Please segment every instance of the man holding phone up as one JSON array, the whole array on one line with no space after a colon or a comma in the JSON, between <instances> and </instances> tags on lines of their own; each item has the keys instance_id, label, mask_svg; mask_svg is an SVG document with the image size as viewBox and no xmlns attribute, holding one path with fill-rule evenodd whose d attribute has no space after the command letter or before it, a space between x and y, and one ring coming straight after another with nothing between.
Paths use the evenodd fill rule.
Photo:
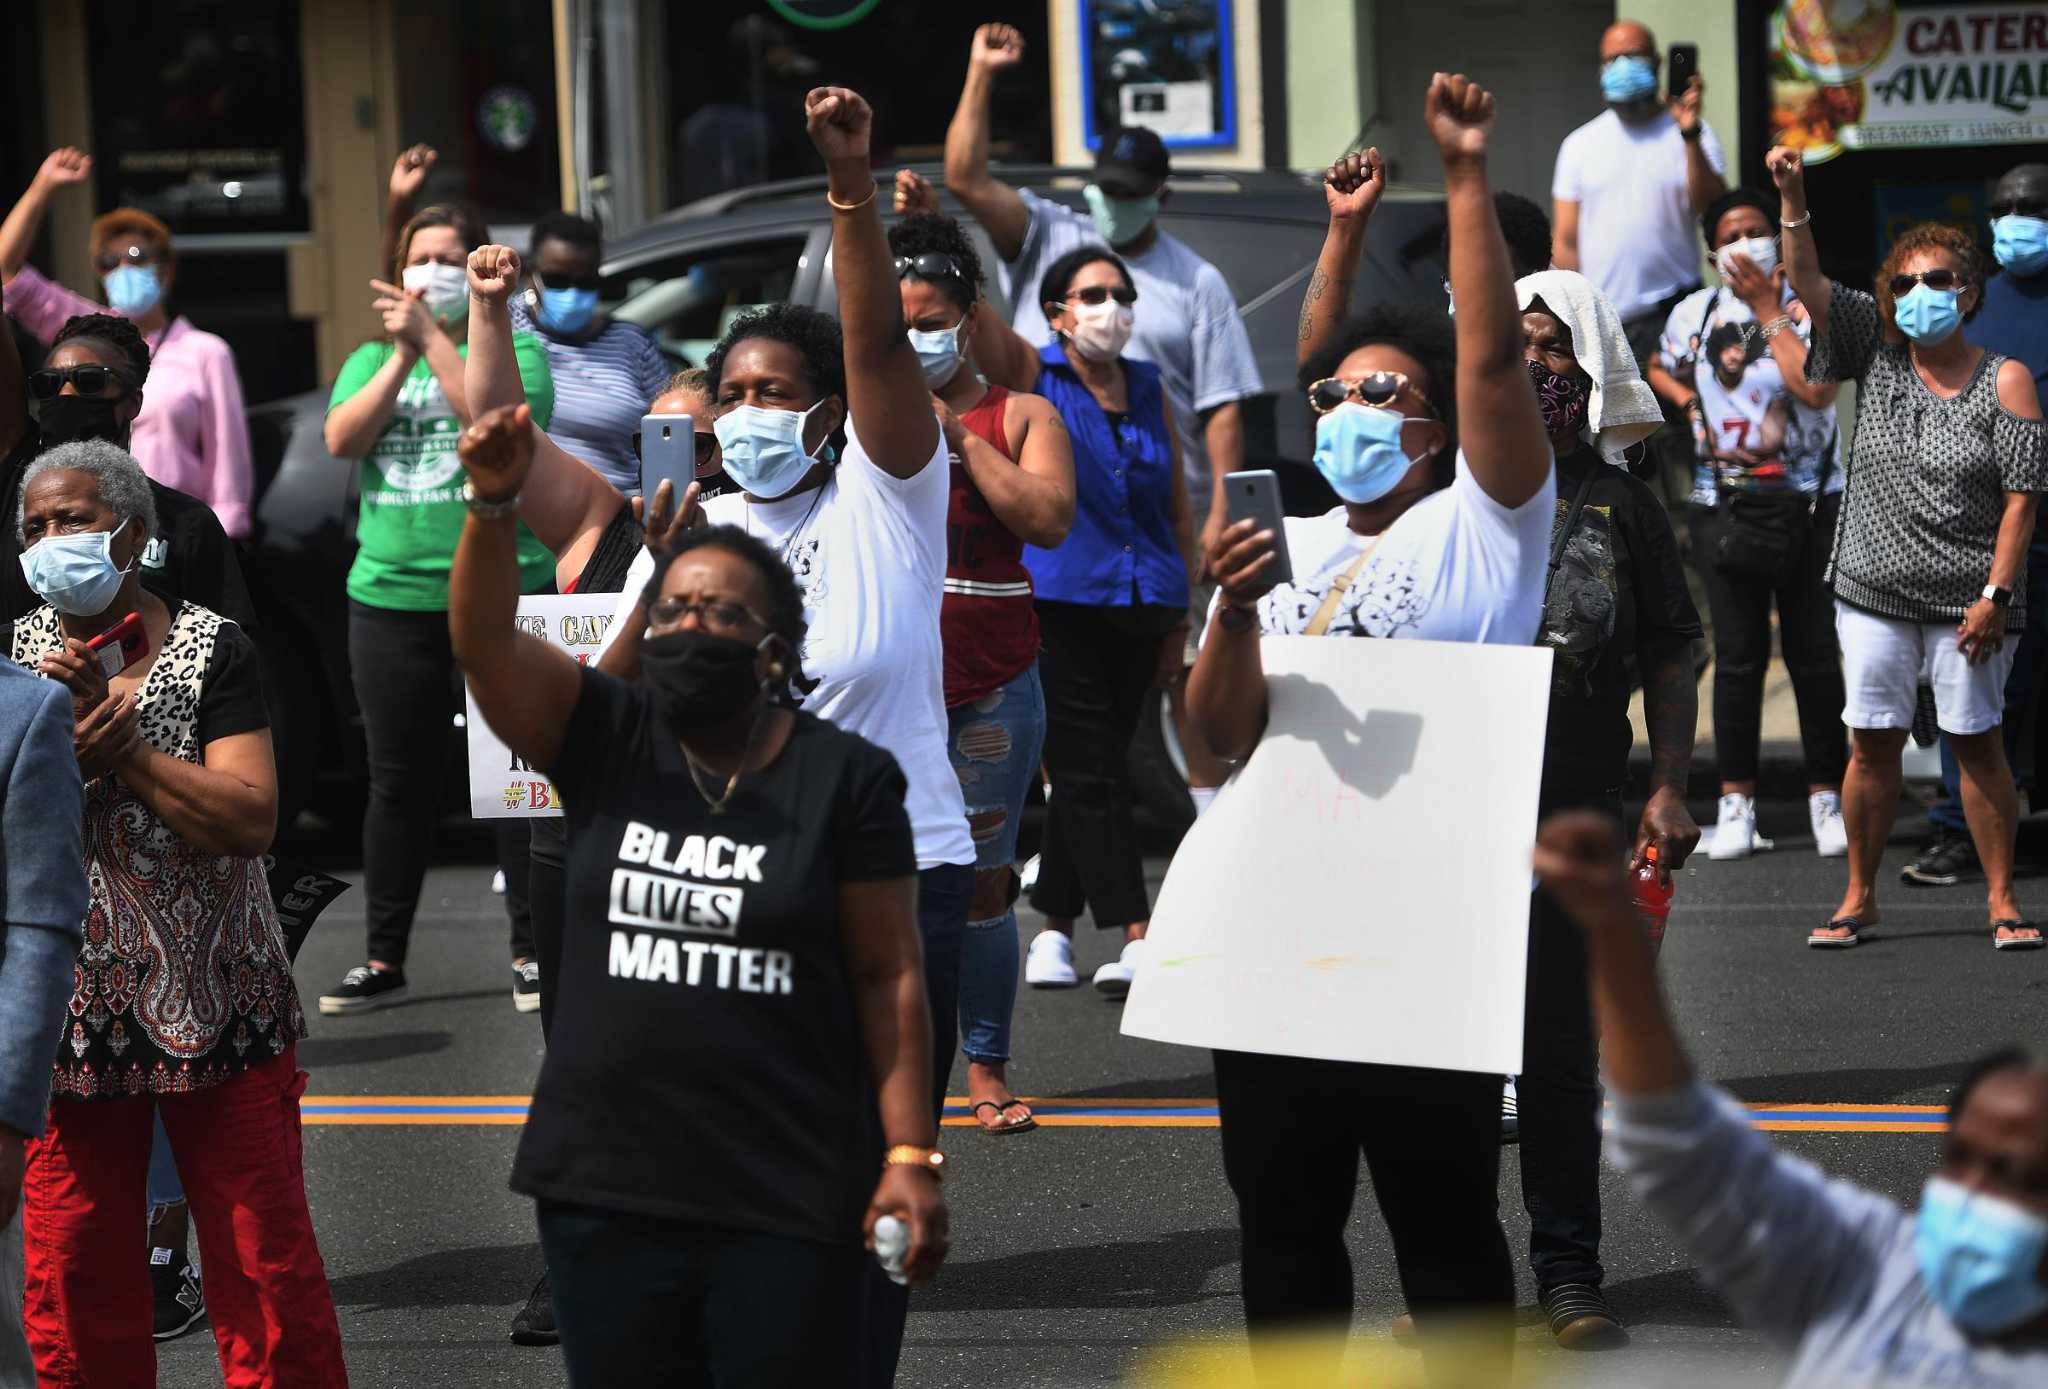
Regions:
<instances>
[{"instance_id":1,"label":"man holding phone up","mask_svg":"<svg viewBox=\"0 0 2048 1389\"><path fill-rule=\"evenodd\" d=\"M1701 285L1695 227L1700 214L1726 191L1724 154L1715 134L1702 118L1703 88L1694 44L1673 46L1668 98L1659 100L1659 54L1653 34L1639 22L1621 21L1607 27L1600 45L1600 91L1608 109L1567 136L1559 148L1553 179L1555 268L1580 271L1606 295L1620 315L1640 372L1646 370L1672 306ZM1651 454L1677 474L1680 488L1689 488L1691 459L1670 454L1669 443L1690 437L1681 418L1666 416L1675 427L1652 437Z\"/></svg>"}]
</instances>

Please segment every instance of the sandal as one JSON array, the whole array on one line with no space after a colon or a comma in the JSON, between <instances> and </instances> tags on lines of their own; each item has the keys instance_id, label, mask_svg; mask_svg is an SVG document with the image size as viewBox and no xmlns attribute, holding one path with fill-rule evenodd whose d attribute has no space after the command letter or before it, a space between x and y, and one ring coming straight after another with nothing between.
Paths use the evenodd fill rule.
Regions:
<instances>
[{"instance_id":1,"label":"sandal","mask_svg":"<svg viewBox=\"0 0 2048 1389\"><path fill-rule=\"evenodd\" d=\"M978 1101L972 1106L971 1113L978 1118L980 1109L986 1107L996 1109L998 1123L994 1125L980 1124L984 1134L993 1137L1007 1136L1029 1131L1038 1127L1037 1121L1027 1105L1014 1097L1008 1101L1000 1102L989 1100ZM1019 1119L1012 1121L1004 1119L1005 1112L1013 1107L1024 1111Z\"/></svg>"},{"instance_id":2,"label":"sandal","mask_svg":"<svg viewBox=\"0 0 2048 1389\"><path fill-rule=\"evenodd\" d=\"M2007 918L1993 921L1991 925L1994 936L1994 948L1998 950L2034 950L2043 948L2047 943L2040 934L2030 937L2010 937L2001 939L1996 935L1999 929L2013 930L2030 928L2034 924L2020 919Z\"/></svg>"},{"instance_id":3,"label":"sandal","mask_svg":"<svg viewBox=\"0 0 2048 1389\"><path fill-rule=\"evenodd\" d=\"M1810 947L1826 949L1845 949L1860 945L1864 925L1858 917L1850 916L1830 920L1825 929L1836 929L1847 928L1849 933L1845 936L1822 935L1818 929L1810 934L1807 942Z\"/></svg>"}]
</instances>

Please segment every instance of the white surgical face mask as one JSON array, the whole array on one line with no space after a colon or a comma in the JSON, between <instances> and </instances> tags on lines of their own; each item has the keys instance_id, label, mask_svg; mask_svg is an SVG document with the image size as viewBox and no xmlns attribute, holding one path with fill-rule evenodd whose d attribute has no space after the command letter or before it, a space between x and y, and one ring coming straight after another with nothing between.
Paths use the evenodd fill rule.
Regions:
<instances>
[{"instance_id":1,"label":"white surgical face mask","mask_svg":"<svg viewBox=\"0 0 2048 1389\"><path fill-rule=\"evenodd\" d=\"M1070 308L1073 325L1064 335L1081 356L1093 362L1108 362L1119 356L1131 337L1134 324L1134 306L1116 303L1112 298L1097 304L1073 303Z\"/></svg>"},{"instance_id":2,"label":"white surgical face mask","mask_svg":"<svg viewBox=\"0 0 2048 1389\"><path fill-rule=\"evenodd\" d=\"M434 262L404 268L401 277L401 286L409 292L419 291L424 305L432 316L443 325L458 321L466 316L468 305L468 284L466 271L461 267Z\"/></svg>"},{"instance_id":3,"label":"white surgical face mask","mask_svg":"<svg viewBox=\"0 0 2048 1389\"><path fill-rule=\"evenodd\" d=\"M949 328L932 331L908 329L908 338L917 355L927 385L936 390L946 384L959 370L963 359L958 338L965 320Z\"/></svg>"},{"instance_id":4,"label":"white surgical face mask","mask_svg":"<svg viewBox=\"0 0 2048 1389\"><path fill-rule=\"evenodd\" d=\"M1724 278L1730 278L1729 260L1730 256L1740 256L1753 264L1759 273L1767 277L1773 273L1779 264L1779 250L1776 237L1748 237L1726 244L1715 253L1715 265Z\"/></svg>"}]
</instances>

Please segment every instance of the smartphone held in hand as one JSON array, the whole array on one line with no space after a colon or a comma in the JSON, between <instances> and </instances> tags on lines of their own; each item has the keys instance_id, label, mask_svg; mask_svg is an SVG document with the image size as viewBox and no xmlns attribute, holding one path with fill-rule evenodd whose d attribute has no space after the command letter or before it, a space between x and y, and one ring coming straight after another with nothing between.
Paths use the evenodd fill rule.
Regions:
<instances>
[{"instance_id":1,"label":"smartphone held in hand","mask_svg":"<svg viewBox=\"0 0 2048 1389\"><path fill-rule=\"evenodd\" d=\"M104 675L110 679L142 660L148 651L148 639L139 613L131 612L118 623L89 641L88 647L97 657Z\"/></svg>"},{"instance_id":2,"label":"smartphone held in hand","mask_svg":"<svg viewBox=\"0 0 2048 1389\"><path fill-rule=\"evenodd\" d=\"M1275 559L1265 573L1276 583L1291 583L1293 579L1290 557L1286 545L1285 520L1278 474L1271 470L1251 470L1225 474L1224 483L1227 522L1231 524L1247 519L1254 520L1256 530L1272 531Z\"/></svg>"},{"instance_id":3,"label":"smartphone held in hand","mask_svg":"<svg viewBox=\"0 0 2048 1389\"><path fill-rule=\"evenodd\" d=\"M650 414L643 417L639 433L642 495L651 501L661 481L669 480L678 503L695 477L695 438L693 417L685 414Z\"/></svg>"},{"instance_id":4,"label":"smartphone held in hand","mask_svg":"<svg viewBox=\"0 0 2048 1389\"><path fill-rule=\"evenodd\" d=\"M1688 43L1676 43L1671 46L1668 57L1668 72L1667 89L1671 98L1675 99L1683 95L1699 71L1699 45Z\"/></svg>"}]
</instances>

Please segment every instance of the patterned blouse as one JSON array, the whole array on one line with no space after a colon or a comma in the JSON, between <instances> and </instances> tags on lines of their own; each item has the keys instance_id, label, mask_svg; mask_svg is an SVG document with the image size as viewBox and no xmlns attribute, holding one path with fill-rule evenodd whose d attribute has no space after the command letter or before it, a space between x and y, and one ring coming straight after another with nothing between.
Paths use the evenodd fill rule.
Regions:
<instances>
[{"instance_id":1,"label":"patterned blouse","mask_svg":"<svg viewBox=\"0 0 2048 1389\"><path fill-rule=\"evenodd\" d=\"M1827 331L1815 339L1806 368L1810 381L1858 380L1860 392L1846 491L1828 570L1830 588L1842 601L1875 614L1919 623L1956 622L1979 597L1988 580L2007 493L2048 491L2048 422L2021 419L2000 405L1995 382L2003 356L1986 352L1969 384L1956 397L1937 396L1920 378L1905 347L1884 343L1874 296L1836 283L1832 288ZM2014 582L2013 626L2022 614L2027 581L2024 566Z\"/></svg>"},{"instance_id":2,"label":"patterned blouse","mask_svg":"<svg viewBox=\"0 0 2048 1389\"><path fill-rule=\"evenodd\" d=\"M260 859L205 854L168 828L115 774L87 785L84 837L90 901L69 1009L70 1024L55 1064L53 1094L90 1098L190 1091L215 1086L277 1056L307 1033L285 946ZM224 619L189 603L178 609L161 651L138 690L142 737L162 752L193 764L202 759L197 730L201 693ZM26 668L62 643L57 613L46 605L16 624L12 657Z\"/></svg>"}]
</instances>

